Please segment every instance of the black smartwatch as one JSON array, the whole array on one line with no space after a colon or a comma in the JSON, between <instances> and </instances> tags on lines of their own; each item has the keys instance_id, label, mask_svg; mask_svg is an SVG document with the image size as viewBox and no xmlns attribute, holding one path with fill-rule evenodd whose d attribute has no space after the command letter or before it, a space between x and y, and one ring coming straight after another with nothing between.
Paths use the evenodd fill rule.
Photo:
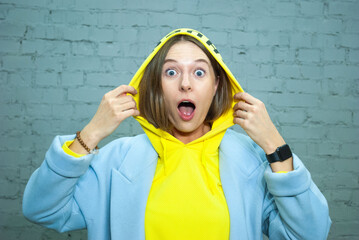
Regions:
<instances>
[{"instance_id":1,"label":"black smartwatch","mask_svg":"<svg viewBox=\"0 0 359 240\"><path fill-rule=\"evenodd\" d=\"M292 153L290 148L286 143L285 145L278 147L274 153L266 155L266 157L269 163L282 162L286 160L291 157L292 157Z\"/></svg>"}]
</instances>

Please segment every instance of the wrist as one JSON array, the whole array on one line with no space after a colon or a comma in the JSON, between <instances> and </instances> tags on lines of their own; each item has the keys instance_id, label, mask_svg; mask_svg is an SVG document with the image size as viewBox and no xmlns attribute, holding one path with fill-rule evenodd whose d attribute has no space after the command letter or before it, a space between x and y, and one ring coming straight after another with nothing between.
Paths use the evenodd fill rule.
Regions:
<instances>
[{"instance_id":1,"label":"wrist","mask_svg":"<svg viewBox=\"0 0 359 240\"><path fill-rule=\"evenodd\" d=\"M275 152L278 147L282 146L286 143L282 137L280 136L276 138L274 138L268 139L268 140L264 146L263 145L263 150L264 150L266 154L271 154Z\"/></svg>"},{"instance_id":2,"label":"wrist","mask_svg":"<svg viewBox=\"0 0 359 240\"><path fill-rule=\"evenodd\" d=\"M82 139L90 149L94 149L102 139L96 131L89 125L86 125L81 131L81 137Z\"/></svg>"}]
</instances>

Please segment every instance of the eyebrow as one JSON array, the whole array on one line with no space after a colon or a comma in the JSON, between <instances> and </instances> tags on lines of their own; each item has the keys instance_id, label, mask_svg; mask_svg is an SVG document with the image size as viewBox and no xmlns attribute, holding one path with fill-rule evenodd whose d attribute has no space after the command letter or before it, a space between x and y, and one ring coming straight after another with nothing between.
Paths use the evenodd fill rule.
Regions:
<instances>
[{"instance_id":1,"label":"eyebrow","mask_svg":"<svg viewBox=\"0 0 359 240\"><path fill-rule=\"evenodd\" d=\"M200 62L206 63L209 67L210 65L210 63L205 59L199 58L201 59L197 59L193 62L197 62L195 63ZM165 59L164 64L168 62L179 62L177 60L173 59Z\"/></svg>"}]
</instances>

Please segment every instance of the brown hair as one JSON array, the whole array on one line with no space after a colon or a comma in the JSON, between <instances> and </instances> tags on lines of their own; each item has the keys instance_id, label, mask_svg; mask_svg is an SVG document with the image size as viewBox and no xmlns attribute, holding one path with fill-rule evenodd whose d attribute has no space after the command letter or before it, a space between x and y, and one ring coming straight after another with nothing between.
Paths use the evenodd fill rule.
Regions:
<instances>
[{"instance_id":1,"label":"brown hair","mask_svg":"<svg viewBox=\"0 0 359 240\"><path fill-rule=\"evenodd\" d=\"M139 110L141 114L149 123L153 124L156 128L160 128L166 131L170 130L172 126L168 118L165 106L161 81L162 69L165 59L170 48L177 43L181 41L188 41L193 43L200 47L210 60L215 75L219 80L217 90L205 120L207 123L211 123L231 108L232 94L230 82L224 70L202 43L196 39L187 35L177 35L168 40L162 47L150 62L146 68L139 86Z\"/></svg>"}]
</instances>

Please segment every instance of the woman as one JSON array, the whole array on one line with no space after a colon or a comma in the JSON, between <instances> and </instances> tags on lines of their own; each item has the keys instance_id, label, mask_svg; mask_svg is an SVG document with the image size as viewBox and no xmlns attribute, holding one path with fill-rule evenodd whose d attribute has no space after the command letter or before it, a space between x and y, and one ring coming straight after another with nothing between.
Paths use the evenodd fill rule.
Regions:
<instances>
[{"instance_id":1,"label":"woman","mask_svg":"<svg viewBox=\"0 0 359 240\"><path fill-rule=\"evenodd\" d=\"M312 181L309 173L297 156L292 154L270 119L262 102L242 90L214 46L203 34L191 29L177 29L165 36L136 73L129 86L121 86L106 94L102 100L96 114L87 126L76 135L56 137L45 157L45 161L32 175L24 193L23 210L26 217L30 220L61 232L87 227L89 239L260 239L263 233L273 239L325 239L331 225L326 200ZM118 139L103 147L98 153L94 150L99 142L113 132L123 120L133 115L139 122L146 133L135 137ZM247 133L248 137L228 129L234 123L240 125Z\"/></svg>"}]
</instances>

